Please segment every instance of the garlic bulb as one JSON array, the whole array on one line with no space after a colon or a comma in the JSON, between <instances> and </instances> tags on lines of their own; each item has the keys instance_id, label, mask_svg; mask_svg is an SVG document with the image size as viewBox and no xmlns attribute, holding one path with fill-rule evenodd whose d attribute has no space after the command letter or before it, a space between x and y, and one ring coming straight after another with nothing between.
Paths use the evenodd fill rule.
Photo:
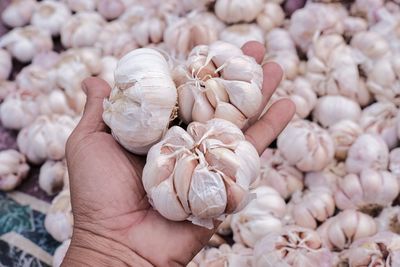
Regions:
<instances>
[{"instance_id":1,"label":"garlic bulb","mask_svg":"<svg viewBox=\"0 0 400 267\"><path fill-rule=\"evenodd\" d=\"M110 20L118 18L125 10L125 6L122 0L98 0L97 3L97 10L105 19Z\"/></svg>"},{"instance_id":2,"label":"garlic bulb","mask_svg":"<svg viewBox=\"0 0 400 267\"><path fill-rule=\"evenodd\" d=\"M246 140L240 129L230 122L220 119L214 119L205 123L193 122L187 127L187 132L176 125L169 129L162 140L151 148L147 156L146 164L143 171L143 184L152 205L161 215L171 220L178 221L189 220L196 224L209 228L213 228L213 219L223 219L224 215L240 211L247 203L249 199L249 186L253 184L259 174L260 163L258 154L254 147Z\"/></svg>"},{"instance_id":3,"label":"garlic bulb","mask_svg":"<svg viewBox=\"0 0 400 267\"><path fill-rule=\"evenodd\" d=\"M232 248L228 244L224 244L217 248L213 248L205 249L201 250L187 266L188 267L223 267L227 266L238 267L252 267L252 260L253 252L251 248L247 248L240 244L233 244Z\"/></svg>"},{"instance_id":4,"label":"garlic bulb","mask_svg":"<svg viewBox=\"0 0 400 267\"><path fill-rule=\"evenodd\" d=\"M335 155L336 159L341 160L345 160L347 156L348 151L351 146L355 141L363 132L363 130L360 125L353 121L349 120L341 120L334 124L329 127L329 132L334 142L335 148Z\"/></svg>"},{"instance_id":5,"label":"garlic bulb","mask_svg":"<svg viewBox=\"0 0 400 267\"><path fill-rule=\"evenodd\" d=\"M371 24L375 22L376 22L377 18L376 14L379 9L384 6L384 1L382 0L356 0L352 5L350 10L352 14L356 16L363 17Z\"/></svg>"},{"instance_id":6,"label":"garlic bulb","mask_svg":"<svg viewBox=\"0 0 400 267\"><path fill-rule=\"evenodd\" d=\"M260 43L264 43L264 34L262 29L256 24L236 24L231 26L227 27L220 33L219 38L221 40L235 45L240 48L246 43L250 41L256 41Z\"/></svg>"},{"instance_id":7,"label":"garlic bulb","mask_svg":"<svg viewBox=\"0 0 400 267\"><path fill-rule=\"evenodd\" d=\"M94 11L96 7L96 4L98 0L61 0L67 4L71 11L76 12L90 11Z\"/></svg>"},{"instance_id":8,"label":"garlic bulb","mask_svg":"<svg viewBox=\"0 0 400 267\"><path fill-rule=\"evenodd\" d=\"M269 31L275 28L282 26L285 18L285 14L282 8L278 3L272 2L266 2L261 13L259 13L256 19L258 25L265 31Z\"/></svg>"},{"instance_id":9,"label":"garlic bulb","mask_svg":"<svg viewBox=\"0 0 400 267\"><path fill-rule=\"evenodd\" d=\"M399 235L388 232L381 232L371 237L359 240L353 243L349 250L349 266L400 266L400 239Z\"/></svg>"},{"instance_id":10,"label":"garlic bulb","mask_svg":"<svg viewBox=\"0 0 400 267\"><path fill-rule=\"evenodd\" d=\"M90 12L82 12L76 14L66 21L62 27L60 32L61 36L61 41L62 45L66 48L75 47L82 47L93 46L97 39L98 35L102 28L106 23L102 17L98 13Z\"/></svg>"},{"instance_id":11,"label":"garlic bulb","mask_svg":"<svg viewBox=\"0 0 400 267\"><path fill-rule=\"evenodd\" d=\"M9 51L12 56L21 62L25 63L31 61L36 54L52 50L53 44L50 34L45 30L31 25L21 28L15 28L6 34L1 37L0 42L0 47L5 47Z\"/></svg>"},{"instance_id":12,"label":"garlic bulb","mask_svg":"<svg viewBox=\"0 0 400 267\"><path fill-rule=\"evenodd\" d=\"M4 191L8 191L12 190L21 183L22 179L26 178L30 168L26 161L25 156L17 151L12 149L0 151L0 190Z\"/></svg>"},{"instance_id":13,"label":"garlic bulb","mask_svg":"<svg viewBox=\"0 0 400 267\"><path fill-rule=\"evenodd\" d=\"M115 81L115 86L112 91L109 99L104 100L104 109L103 118L105 122L111 129L113 135L120 144L133 153L144 154L149 150L151 146L160 140L167 129L170 121L174 115L174 108L177 98L176 88L171 77L169 67L163 55L155 50L147 48L141 48L133 51L124 56L118 63L114 73Z\"/></svg>"},{"instance_id":14,"label":"garlic bulb","mask_svg":"<svg viewBox=\"0 0 400 267\"><path fill-rule=\"evenodd\" d=\"M345 120L358 121L361 115L361 109L359 105L354 101L346 97L340 96L339 95L333 96L324 96L318 99L317 103L313 112L313 119L326 128L333 125L341 120Z\"/></svg>"},{"instance_id":15,"label":"garlic bulb","mask_svg":"<svg viewBox=\"0 0 400 267\"><path fill-rule=\"evenodd\" d=\"M33 122L39 114L39 106L36 100L37 96L32 93L21 90L18 90L11 94L6 97L4 101L0 106L0 117L2 125L7 128L17 130L19 130L27 126Z\"/></svg>"},{"instance_id":16,"label":"garlic bulb","mask_svg":"<svg viewBox=\"0 0 400 267\"><path fill-rule=\"evenodd\" d=\"M62 242L71 238L73 229L73 218L71 205L70 194L69 190L64 190L59 193L52 201L50 208L47 213L44 221L44 225L48 233L56 240Z\"/></svg>"},{"instance_id":17,"label":"garlic bulb","mask_svg":"<svg viewBox=\"0 0 400 267\"><path fill-rule=\"evenodd\" d=\"M15 82L7 80L1 80L0 78L0 102L1 102L9 95L15 94L16 90L17 92L17 87ZM1 119L1 105L0 107L0 121Z\"/></svg>"},{"instance_id":18,"label":"garlic bulb","mask_svg":"<svg viewBox=\"0 0 400 267\"><path fill-rule=\"evenodd\" d=\"M286 79L293 79L297 76L299 72L299 68L300 60L297 54L295 44L290 36L288 31L280 28L276 28L271 30L266 37L266 44L267 52L264 59L264 63L269 61L273 61L279 64L283 68Z\"/></svg>"},{"instance_id":19,"label":"garlic bulb","mask_svg":"<svg viewBox=\"0 0 400 267\"><path fill-rule=\"evenodd\" d=\"M316 232L310 229L304 228L297 226L287 226L279 233L271 233L265 236L260 242L256 244L254 251L253 266L256 267L297 267L308 266L331 267L332 255L330 251L323 246L320 238Z\"/></svg>"},{"instance_id":20,"label":"garlic bulb","mask_svg":"<svg viewBox=\"0 0 400 267\"><path fill-rule=\"evenodd\" d=\"M55 87L56 83L56 78L55 73L52 69L48 69L38 65L30 64L22 69L16 76L16 83L19 89L32 92L32 94L39 93L39 94L51 92Z\"/></svg>"},{"instance_id":21,"label":"garlic bulb","mask_svg":"<svg viewBox=\"0 0 400 267\"><path fill-rule=\"evenodd\" d=\"M337 190L335 193L335 199L337 207L343 210L346 209L357 209L371 215L373 215L380 211L384 207L390 205L400 192L399 184L396 177L389 172L385 171L378 171L370 169L364 169L359 175L355 174L349 174L339 181Z\"/></svg>"},{"instance_id":22,"label":"garlic bulb","mask_svg":"<svg viewBox=\"0 0 400 267\"><path fill-rule=\"evenodd\" d=\"M263 152L260 158L261 163L260 174L260 178L257 185L264 185L269 186L273 188L278 191L281 196L286 199L290 197L295 191L301 191L303 188L303 176L302 172L297 169L284 160L279 150L267 149Z\"/></svg>"},{"instance_id":23,"label":"garlic bulb","mask_svg":"<svg viewBox=\"0 0 400 267\"><path fill-rule=\"evenodd\" d=\"M45 95L41 95L37 100L39 106L40 114L42 115L46 115L50 116L54 114L64 115L68 115L71 116L75 115L75 112L70 105L69 99L63 91L59 89L55 89L49 93Z\"/></svg>"},{"instance_id":24,"label":"garlic bulb","mask_svg":"<svg viewBox=\"0 0 400 267\"><path fill-rule=\"evenodd\" d=\"M400 177L400 148L395 148L390 152L390 156L389 169L392 173L398 177Z\"/></svg>"},{"instance_id":25,"label":"garlic bulb","mask_svg":"<svg viewBox=\"0 0 400 267\"><path fill-rule=\"evenodd\" d=\"M65 162L59 161L48 160L40 167L39 180L39 187L43 190L49 195L53 195L59 192L63 187L63 181L66 170L67 171Z\"/></svg>"},{"instance_id":26,"label":"garlic bulb","mask_svg":"<svg viewBox=\"0 0 400 267\"><path fill-rule=\"evenodd\" d=\"M12 59L10 54L7 50L1 49L0 50L0 80L6 80L10 75L12 68Z\"/></svg>"},{"instance_id":27,"label":"garlic bulb","mask_svg":"<svg viewBox=\"0 0 400 267\"><path fill-rule=\"evenodd\" d=\"M299 191L293 194L290 202L293 206L292 210L292 214L295 224L306 228L315 229L317 228L318 224L323 222L333 215L335 211L335 201L333 196L329 189L327 189L324 187L316 187L311 190L301 192Z\"/></svg>"},{"instance_id":28,"label":"garlic bulb","mask_svg":"<svg viewBox=\"0 0 400 267\"><path fill-rule=\"evenodd\" d=\"M207 12L197 13L199 12L193 12L186 17L180 18L173 21L168 25L164 32L164 41L166 45L171 52L171 54L179 58L185 58L193 48L199 45L207 45L217 41L220 29L224 27L222 23L212 14Z\"/></svg>"},{"instance_id":29,"label":"garlic bulb","mask_svg":"<svg viewBox=\"0 0 400 267\"><path fill-rule=\"evenodd\" d=\"M113 88L115 84L114 81L114 72L117 67L118 59L112 56L106 56L101 59L101 71L99 75L97 76L99 77L106 81L110 86L112 88Z\"/></svg>"},{"instance_id":30,"label":"garlic bulb","mask_svg":"<svg viewBox=\"0 0 400 267\"><path fill-rule=\"evenodd\" d=\"M379 134L383 139L386 143L390 149L396 147L398 143L397 128L396 122L396 118L399 113L397 107L393 103L389 102L376 102L367 107L363 110L362 115L360 119L360 124L367 133Z\"/></svg>"},{"instance_id":31,"label":"garlic bulb","mask_svg":"<svg viewBox=\"0 0 400 267\"><path fill-rule=\"evenodd\" d=\"M281 219L284 215L286 210L286 205L284 200L277 191L272 188L264 186L260 186L251 192L256 194L257 198L253 200L241 211L235 214L232 214L231 225L233 233L233 238L236 243L241 243L248 247L254 247L256 243L267 234L271 232L280 232L282 225Z\"/></svg>"},{"instance_id":32,"label":"garlic bulb","mask_svg":"<svg viewBox=\"0 0 400 267\"><path fill-rule=\"evenodd\" d=\"M360 212L354 210L348 209L350 210L345 210L324 222L317 230L318 233L323 241L324 245L330 249L338 251L348 248L354 241L362 238L374 235L377 231L377 227L375 222L372 217Z\"/></svg>"},{"instance_id":33,"label":"garlic bulb","mask_svg":"<svg viewBox=\"0 0 400 267\"><path fill-rule=\"evenodd\" d=\"M68 116L62 115L56 115L52 116L40 116L31 124L20 131L17 138L17 141L20 151L26 155L29 161L35 164L39 164L43 162L47 159L58 160L64 158L65 152L65 145L68 138L77 123L77 121Z\"/></svg>"},{"instance_id":34,"label":"garlic bulb","mask_svg":"<svg viewBox=\"0 0 400 267\"><path fill-rule=\"evenodd\" d=\"M257 15L263 10L263 0L242 1L240 0L216 0L215 7L214 5L215 12L219 19L225 22L229 23L246 22L250 22L256 19Z\"/></svg>"},{"instance_id":35,"label":"garlic bulb","mask_svg":"<svg viewBox=\"0 0 400 267\"><path fill-rule=\"evenodd\" d=\"M324 170L315 172L309 172L305 174L304 181L304 185L309 189L312 191L319 191L321 187L322 188L329 191L333 194L336 191L337 185L341 177L328 169L326 167Z\"/></svg>"},{"instance_id":36,"label":"garlic bulb","mask_svg":"<svg viewBox=\"0 0 400 267\"><path fill-rule=\"evenodd\" d=\"M381 212L378 217L374 218L377 224L379 232L390 231L394 233L399 234L400 234L400 208L397 204L396 206L388 207L384 208Z\"/></svg>"},{"instance_id":37,"label":"garlic bulb","mask_svg":"<svg viewBox=\"0 0 400 267\"><path fill-rule=\"evenodd\" d=\"M61 245L57 247L57 248L54 253L53 257L52 266L55 267L60 267L66 254L71 242L71 239L66 239L68 240L63 241Z\"/></svg>"},{"instance_id":38,"label":"garlic bulb","mask_svg":"<svg viewBox=\"0 0 400 267\"><path fill-rule=\"evenodd\" d=\"M45 51L47 52L42 52L35 55L32 61L32 64L30 65L36 65L48 70L52 69L57 64L60 59L61 58L59 53L55 51Z\"/></svg>"},{"instance_id":39,"label":"garlic bulb","mask_svg":"<svg viewBox=\"0 0 400 267\"><path fill-rule=\"evenodd\" d=\"M318 171L326 167L331 160L333 160L334 154L334 144L332 139L327 131L321 128L316 124L312 122L304 120L296 120L298 121L291 122L280 135L277 141L277 145L283 156L289 163L296 166L300 171Z\"/></svg>"},{"instance_id":40,"label":"garlic bulb","mask_svg":"<svg viewBox=\"0 0 400 267\"><path fill-rule=\"evenodd\" d=\"M46 30L50 32L53 37L59 35L61 28L66 21L71 17L71 12L67 5L62 2L46 0L45 1L39 2L37 7L31 18L31 24L39 28Z\"/></svg>"},{"instance_id":41,"label":"garlic bulb","mask_svg":"<svg viewBox=\"0 0 400 267\"><path fill-rule=\"evenodd\" d=\"M190 54L184 66L180 65L175 69L174 78L175 82L178 87L178 94L179 116L186 124L192 121L205 122L213 118L219 118L227 120L241 128L245 127L249 119L257 115L262 101L262 93L263 71L260 65L251 57L244 55L241 49L231 44L219 41L207 46L203 45L195 47Z\"/></svg>"},{"instance_id":42,"label":"garlic bulb","mask_svg":"<svg viewBox=\"0 0 400 267\"><path fill-rule=\"evenodd\" d=\"M346 168L349 173L360 173L363 169L371 168L377 170L386 170L388 166L389 156L389 151L387 146L383 139L380 136L372 134L361 134L351 146L348 152L348 156L346 160Z\"/></svg>"},{"instance_id":43,"label":"garlic bulb","mask_svg":"<svg viewBox=\"0 0 400 267\"><path fill-rule=\"evenodd\" d=\"M355 17L349 16L344 18L343 23L344 31L344 35L347 37L353 37L358 33L366 31L368 27L368 24L366 20L362 18L358 17Z\"/></svg>"},{"instance_id":44,"label":"garlic bulb","mask_svg":"<svg viewBox=\"0 0 400 267\"><path fill-rule=\"evenodd\" d=\"M2 21L10 27L20 27L24 26L29 23L30 20L32 15L35 10L37 4L36 0L12 0L7 6L2 13L1 17Z\"/></svg>"},{"instance_id":45,"label":"garlic bulb","mask_svg":"<svg viewBox=\"0 0 400 267\"><path fill-rule=\"evenodd\" d=\"M101 56L101 52L100 49L89 47L83 47L85 48L81 48L69 49L63 53L63 57L67 57L70 56L75 57L80 61L85 64L92 75L96 75L100 73L101 69L100 60Z\"/></svg>"},{"instance_id":46,"label":"garlic bulb","mask_svg":"<svg viewBox=\"0 0 400 267\"><path fill-rule=\"evenodd\" d=\"M96 42L94 46L101 49L103 55L111 55L119 58L123 56L130 51L136 49L138 46L134 40L133 36L129 31L128 25L122 21L118 20L106 24L102 29L99 34Z\"/></svg>"}]
</instances>

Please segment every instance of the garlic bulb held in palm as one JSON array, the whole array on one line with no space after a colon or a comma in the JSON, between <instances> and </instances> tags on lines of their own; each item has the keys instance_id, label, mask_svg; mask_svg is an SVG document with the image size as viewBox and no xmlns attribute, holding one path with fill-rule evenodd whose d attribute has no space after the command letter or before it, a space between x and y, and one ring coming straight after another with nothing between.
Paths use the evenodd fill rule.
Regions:
<instances>
[{"instance_id":1,"label":"garlic bulb held in palm","mask_svg":"<svg viewBox=\"0 0 400 267\"><path fill-rule=\"evenodd\" d=\"M62 25L71 17L71 12L67 5L62 2L46 0L45 1L39 2L37 8L33 14L31 20L31 24L38 27L46 30L50 32L53 37L59 35Z\"/></svg>"},{"instance_id":2,"label":"garlic bulb held in palm","mask_svg":"<svg viewBox=\"0 0 400 267\"><path fill-rule=\"evenodd\" d=\"M240 0L217 0L214 8L216 14L219 18L225 22L230 23L245 22L249 22L253 21L262 10L263 8L263 1L261 0L244 1Z\"/></svg>"},{"instance_id":3,"label":"garlic bulb held in palm","mask_svg":"<svg viewBox=\"0 0 400 267\"><path fill-rule=\"evenodd\" d=\"M177 66L174 71L174 79L178 87L178 94L179 116L186 124L192 121L205 122L213 118L219 118L227 120L235 124L241 129L245 127L249 119L256 116L261 106L262 94L263 71L261 66L251 57L244 55L241 49L229 43L219 41L207 46L203 45L195 47L191 52L185 64Z\"/></svg>"},{"instance_id":4,"label":"garlic bulb held in palm","mask_svg":"<svg viewBox=\"0 0 400 267\"><path fill-rule=\"evenodd\" d=\"M50 207L47 213L44 221L44 225L48 233L55 239L60 242L64 241L71 238L73 229L73 219L71 203L71 199L69 190L63 190L53 199Z\"/></svg>"},{"instance_id":5,"label":"garlic bulb held in palm","mask_svg":"<svg viewBox=\"0 0 400 267\"><path fill-rule=\"evenodd\" d=\"M170 121L173 117L177 98L176 88L172 79L167 61L164 56L155 50L147 48L142 48L133 51L124 56L118 63L114 73L115 79L115 85L111 92L109 99L104 100L104 107L103 118L105 122L111 129L113 135L118 142L128 150L134 153L141 154L146 154L152 145L159 141L168 128Z\"/></svg>"},{"instance_id":6,"label":"garlic bulb held in palm","mask_svg":"<svg viewBox=\"0 0 400 267\"><path fill-rule=\"evenodd\" d=\"M29 23L31 17L35 10L37 3L35 0L12 0L4 10L1 15L1 18L4 23L11 27L20 27L24 26Z\"/></svg>"},{"instance_id":7,"label":"garlic bulb held in palm","mask_svg":"<svg viewBox=\"0 0 400 267\"><path fill-rule=\"evenodd\" d=\"M8 191L12 190L21 183L22 179L26 178L30 168L28 164L26 163L26 159L24 155L17 151L12 149L0 151L0 191Z\"/></svg>"},{"instance_id":8,"label":"garlic bulb held in palm","mask_svg":"<svg viewBox=\"0 0 400 267\"><path fill-rule=\"evenodd\" d=\"M212 229L214 219L222 220L225 215L240 211L247 203L250 198L249 189L258 176L260 166L258 153L252 145L247 141L239 128L226 120L214 119L205 123L193 122L187 127L187 132L176 125L169 129L162 140L151 148L147 156L146 164L144 168L142 180L150 202L159 213L168 219L176 221L190 220L192 223Z\"/></svg>"},{"instance_id":9,"label":"garlic bulb held in palm","mask_svg":"<svg viewBox=\"0 0 400 267\"><path fill-rule=\"evenodd\" d=\"M48 160L41 166L39 176L39 187L43 190L49 195L53 195L58 192L63 188L64 182L64 176L66 171L67 171L65 162L61 161L56 161Z\"/></svg>"},{"instance_id":10,"label":"garlic bulb held in palm","mask_svg":"<svg viewBox=\"0 0 400 267\"><path fill-rule=\"evenodd\" d=\"M6 80L10 75L12 68L12 59L10 54L7 50L1 49L0 50L0 80Z\"/></svg>"}]
</instances>

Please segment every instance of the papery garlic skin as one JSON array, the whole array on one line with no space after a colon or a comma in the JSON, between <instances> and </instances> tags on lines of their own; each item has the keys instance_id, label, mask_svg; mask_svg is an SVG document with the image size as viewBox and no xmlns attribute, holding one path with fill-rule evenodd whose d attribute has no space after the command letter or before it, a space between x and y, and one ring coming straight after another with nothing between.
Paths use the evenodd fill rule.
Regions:
<instances>
[{"instance_id":1,"label":"papery garlic skin","mask_svg":"<svg viewBox=\"0 0 400 267\"><path fill-rule=\"evenodd\" d=\"M4 101L0 106L0 117L2 125L7 128L17 130L19 130L27 126L33 122L39 114L39 104L36 99L36 95L26 91L18 90L11 94L6 97Z\"/></svg>"},{"instance_id":2,"label":"papery garlic skin","mask_svg":"<svg viewBox=\"0 0 400 267\"><path fill-rule=\"evenodd\" d=\"M94 11L96 7L96 4L97 0L61 0L67 4L71 11L77 12L90 11Z\"/></svg>"},{"instance_id":3,"label":"papery garlic skin","mask_svg":"<svg viewBox=\"0 0 400 267\"><path fill-rule=\"evenodd\" d=\"M0 42L0 47L5 47L9 51L12 56L21 62L25 63L31 61L36 54L52 50L53 44L50 34L45 30L31 25L25 27L19 28L15 28L6 34L1 37Z\"/></svg>"},{"instance_id":4,"label":"papery garlic skin","mask_svg":"<svg viewBox=\"0 0 400 267\"><path fill-rule=\"evenodd\" d=\"M163 216L170 220L177 221L189 220L194 223L211 229L213 225L213 219L221 220L225 214L229 214L240 211L247 203L249 199L249 188L254 182L258 176L260 166L258 153L252 145L247 141L239 128L226 120L214 119L205 123L193 122L187 127L187 132L178 126L174 126L168 130L163 139L149 150L143 173L142 181L150 202L155 209Z\"/></svg>"},{"instance_id":5,"label":"papery garlic skin","mask_svg":"<svg viewBox=\"0 0 400 267\"><path fill-rule=\"evenodd\" d=\"M199 252L187 266L188 267L208 267L206 266L221 267L229 266L236 267L251 267L252 263L253 249L247 248L240 244L236 243L231 247L225 243L218 248L205 248Z\"/></svg>"},{"instance_id":6,"label":"papery garlic skin","mask_svg":"<svg viewBox=\"0 0 400 267\"><path fill-rule=\"evenodd\" d=\"M257 243L254 250L253 267L273 267L277 266L284 267L292 267L311 266L330 267L332 262L332 255L330 251L323 246L320 238L316 232L310 229L297 226L287 226L279 233L271 233L265 236L261 241Z\"/></svg>"},{"instance_id":7,"label":"papery garlic skin","mask_svg":"<svg viewBox=\"0 0 400 267\"><path fill-rule=\"evenodd\" d=\"M115 86L112 90L110 97L104 101L103 121L111 128L113 135L120 144L133 153L144 154L149 150L152 145L159 141L167 129L171 118L173 117L173 112L177 97L176 88L171 76L168 64L163 56L155 50L147 48L141 48L133 51L124 56L118 63L115 72Z\"/></svg>"},{"instance_id":8,"label":"papery garlic skin","mask_svg":"<svg viewBox=\"0 0 400 267\"><path fill-rule=\"evenodd\" d=\"M389 231L398 234L400 234L400 207L396 205L397 206L388 207L384 208L381 212L378 217L375 218L379 232Z\"/></svg>"},{"instance_id":9,"label":"papery garlic skin","mask_svg":"<svg viewBox=\"0 0 400 267\"><path fill-rule=\"evenodd\" d=\"M284 200L277 191L272 188L265 186L260 186L250 192L257 194L257 198L253 200L241 211L232 215L231 226L233 233L233 238L235 242L243 244L248 247L254 247L257 242L267 234L271 232L277 232L281 231L282 227L281 219L284 215L286 210L286 204Z\"/></svg>"},{"instance_id":10,"label":"papery garlic skin","mask_svg":"<svg viewBox=\"0 0 400 267\"><path fill-rule=\"evenodd\" d=\"M118 62L117 58L116 58L112 56L106 56L101 59L101 71L99 75L97 76L99 77L106 81L110 86L112 89L115 85L114 78L114 72L117 67Z\"/></svg>"},{"instance_id":11,"label":"papery garlic skin","mask_svg":"<svg viewBox=\"0 0 400 267\"><path fill-rule=\"evenodd\" d=\"M61 28L66 21L71 17L71 12L67 5L62 2L46 0L45 1L39 2L37 7L31 18L31 24L39 28L44 29L50 32L53 37L59 35Z\"/></svg>"},{"instance_id":12,"label":"papery garlic skin","mask_svg":"<svg viewBox=\"0 0 400 267\"><path fill-rule=\"evenodd\" d=\"M329 162L333 160L334 154L334 143L328 132L312 122L304 120L298 120L288 124L288 125L278 138L277 145L283 156L289 163L296 166L300 171L317 171L321 170L328 165Z\"/></svg>"},{"instance_id":13,"label":"papery garlic skin","mask_svg":"<svg viewBox=\"0 0 400 267\"><path fill-rule=\"evenodd\" d=\"M49 195L53 195L59 192L63 188L65 171L67 171L65 162L61 161L56 161L48 160L41 166L39 176L39 187L43 190Z\"/></svg>"},{"instance_id":14,"label":"papery garlic skin","mask_svg":"<svg viewBox=\"0 0 400 267\"><path fill-rule=\"evenodd\" d=\"M396 148L390 151L389 160L390 158L389 165L389 169L392 173L398 177L400 177L400 148Z\"/></svg>"},{"instance_id":15,"label":"papery garlic skin","mask_svg":"<svg viewBox=\"0 0 400 267\"><path fill-rule=\"evenodd\" d=\"M378 170L383 170L387 169L389 160L389 151L387 146L383 139L380 136L372 134L361 134L351 146L348 151L348 155L346 161L346 168L349 173L360 173L363 169L370 168Z\"/></svg>"},{"instance_id":16,"label":"papery garlic skin","mask_svg":"<svg viewBox=\"0 0 400 267\"><path fill-rule=\"evenodd\" d=\"M0 191L8 191L12 190L21 183L22 180L27 177L30 168L26 161L25 156L21 153L12 149L0 151Z\"/></svg>"},{"instance_id":17,"label":"papery garlic skin","mask_svg":"<svg viewBox=\"0 0 400 267\"><path fill-rule=\"evenodd\" d=\"M175 82L178 87L178 94L179 116L186 124L192 121L205 122L213 118L219 118L227 120L233 123L242 129L247 125L249 119L257 115L261 105L262 95L261 91L262 87L263 75L262 67L252 58L243 54L241 49L231 44L219 41L207 46L197 46L191 52L185 65L180 65L174 69L174 78Z\"/></svg>"},{"instance_id":18,"label":"papery garlic skin","mask_svg":"<svg viewBox=\"0 0 400 267\"><path fill-rule=\"evenodd\" d=\"M323 222L334 214L335 210L335 201L331 191L323 187L317 188L317 187L310 190L301 192L293 193L290 203L293 204L292 214L295 224L303 227L312 229L316 229L319 223Z\"/></svg>"},{"instance_id":19,"label":"papery garlic skin","mask_svg":"<svg viewBox=\"0 0 400 267\"><path fill-rule=\"evenodd\" d=\"M29 161L35 164L39 164L43 162L47 159L58 160L63 159L65 155L65 145L68 138L78 122L69 116L61 115L54 115L52 116L40 116L31 124L20 131L17 138L17 143L20 151L26 155Z\"/></svg>"},{"instance_id":20,"label":"papery garlic skin","mask_svg":"<svg viewBox=\"0 0 400 267\"><path fill-rule=\"evenodd\" d=\"M334 142L335 146L335 155L336 159L341 160L345 160L347 156L348 151L351 146L355 141L363 132L363 130L359 124L353 121L349 120L342 120L334 124L329 127L329 132Z\"/></svg>"},{"instance_id":21,"label":"papery garlic skin","mask_svg":"<svg viewBox=\"0 0 400 267\"><path fill-rule=\"evenodd\" d=\"M249 22L253 21L262 10L263 8L263 1L261 0L244 1L238 0L217 0L214 7L216 15L223 21L229 23L245 22Z\"/></svg>"},{"instance_id":22,"label":"papery garlic skin","mask_svg":"<svg viewBox=\"0 0 400 267\"><path fill-rule=\"evenodd\" d=\"M12 68L12 60L11 56L7 50L1 49L0 50L0 80L6 80L10 75Z\"/></svg>"},{"instance_id":23,"label":"papery garlic skin","mask_svg":"<svg viewBox=\"0 0 400 267\"><path fill-rule=\"evenodd\" d=\"M269 31L275 28L276 28L280 27L283 23L285 18L285 14L282 8L278 3L272 2L266 2L262 11L257 17L256 20L257 24L265 31Z\"/></svg>"},{"instance_id":24,"label":"papery garlic skin","mask_svg":"<svg viewBox=\"0 0 400 267\"><path fill-rule=\"evenodd\" d=\"M15 27L19 27L24 26L29 23L31 17L35 10L37 3L35 0L12 0L7 6L2 13L1 16L2 21L9 26L14 28Z\"/></svg>"},{"instance_id":25,"label":"papery garlic skin","mask_svg":"<svg viewBox=\"0 0 400 267\"><path fill-rule=\"evenodd\" d=\"M348 209L350 210L345 210L334 216L330 218L321 225L317 230L325 246L332 250L342 250L349 247L354 241L362 238L374 235L377 231L377 226L375 222L372 217L363 213L354 210Z\"/></svg>"},{"instance_id":26,"label":"papery garlic skin","mask_svg":"<svg viewBox=\"0 0 400 267\"><path fill-rule=\"evenodd\" d=\"M97 3L97 10L105 19L110 20L118 18L125 10L125 5L122 0L98 0Z\"/></svg>"},{"instance_id":27,"label":"papery garlic skin","mask_svg":"<svg viewBox=\"0 0 400 267\"><path fill-rule=\"evenodd\" d=\"M246 43L250 41L256 41L260 43L264 43L264 34L262 29L255 24L237 24L224 28L219 35L219 40L233 44L240 48Z\"/></svg>"},{"instance_id":28,"label":"papery garlic skin","mask_svg":"<svg viewBox=\"0 0 400 267\"><path fill-rule=\"evenodd\" d=\"M273 188L279 192L281 196L285 199L289 198L294 192L303 190L303 176L302 172L297 169L289 164L282 156L279 150L267 149L263 153L260 158L261 165L260 172L260 178L258 182L259 186L265 185Z\"/></svg>"},{"instance_id":29,"label":"papery garlic skin","mask_svg":"<svg viewBox=\"0 0 400 267\"><path fill-rule=\"evenodd\" d=\"M359 105L354 101L348 98L341 96L325 96L320 98L319 98L313 111L313 119L326 128L333 125L341 120L345 120L358 121L361 115L361 109Z\"/></svg>"},{"instance_id":30,"label":"papery garlic skin","mask_svg":"<svg viewBox=\"0 0 400 267\"><path fill-rule=\"evenodd\" d=\"M73 229L73 218L71 204L71 199L69 190L63 190L53 199L50 207L47 213L44 221L44 225L48 233L57 241L62 242L71 238Z\"/></svg>"},{"instance_id":31,"label":"papery garlic skin","mask_svg":"<svg viewBox=\"0 0 400 267\"><path fill-rule=\"evenodd\" d=\"M63 25L60 32L62 45L67 48L75 47L73 48L82 47L93 46L97 39L98 35L105 23L104 19L97 13L91 12L80 12L73 16L68 20Z\"/></svg>"},{"instance_id":32,"label":"papery garlic skin","mask_svg":"<svg viewBox=\"0 0 400 267\"><path fill-rule=\"evenodd\" d=\"M335 193L335 199L337 207L343 210L346 209L357 209L369 214L373 215L382 208L390 205L400 192L400 187L396 177L389 172L385 171L378 171L370 169L364 169L359 175L353 174L347 175L340 180L339 181L337 190Z\"/></svg>"},{"instance_id":33,"label":"papery garlic skin","mask_svg":"<svg viewBox=\"0 0 400 267\"><path fill-rule=\"evenodd\" d=\"M52 266L55 267L60 267L66 254L71 242L71 239L66 239L68 240L63 241L61 245L57 247L57 248L54 253L53 257Z\"/></svg>"}]
</instances>

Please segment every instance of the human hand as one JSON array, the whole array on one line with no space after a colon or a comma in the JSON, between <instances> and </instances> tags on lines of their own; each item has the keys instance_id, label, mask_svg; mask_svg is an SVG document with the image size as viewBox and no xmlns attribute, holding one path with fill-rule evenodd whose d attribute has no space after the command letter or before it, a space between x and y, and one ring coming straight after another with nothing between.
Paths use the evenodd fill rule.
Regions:
<instances>
[{"instance_id":1,"label":"human hand","mask_svg":"<svg viewBox=\"0 0 400 267\"><path fill-rule=\"evenodd\" d=\"M195 225L188 221L178 222L167 220L150 206L141 181L142 172L145 162L145 158L134 155L122 148L114 139L102 119L103 101L110 93L110 88L106 82L98 78L88 78L83 83L83 89L87 96L87 101L82 119L68 140L66 154L70 179L71 200L74 219L74 231L70 247L63 264L69 266L91 265L96 266L118 266L122 265L139 266L185 266L209 240L214 231ZM287 99L283 99L274 103L261 119L252 123L245 133L246 137L256 148L260 154L277 137L293 116L295 109L294 103ZM263 108L282 79L282 70L276 63L269 63L264 66ZM265 52L264 46L255 42L249 42L243 48L244 53L255 58L260 63Z\"/></svg>"}]
</instances>

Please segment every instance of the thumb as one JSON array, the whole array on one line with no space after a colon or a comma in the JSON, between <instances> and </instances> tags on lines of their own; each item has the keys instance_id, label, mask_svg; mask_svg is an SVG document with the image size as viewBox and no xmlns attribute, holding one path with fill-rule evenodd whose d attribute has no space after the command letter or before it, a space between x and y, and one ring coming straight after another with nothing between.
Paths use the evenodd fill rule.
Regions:
<instances>
[{"instance_id":1,"label":"thumb","mask_svg":"<svg viewBox=\"0 0 400 267\"><path fill-rule=\"evenodd\" d=\"M100 78L94 77L90 77L83 80L82 85L82 89L87 97L82 117L77 127L77 130L85 134L102 131L105 131L106 126L102 119L103 109L103 103L104 99L108 97L110 93L111 89L107 82Z\"/></svg>"}]
</instances>

